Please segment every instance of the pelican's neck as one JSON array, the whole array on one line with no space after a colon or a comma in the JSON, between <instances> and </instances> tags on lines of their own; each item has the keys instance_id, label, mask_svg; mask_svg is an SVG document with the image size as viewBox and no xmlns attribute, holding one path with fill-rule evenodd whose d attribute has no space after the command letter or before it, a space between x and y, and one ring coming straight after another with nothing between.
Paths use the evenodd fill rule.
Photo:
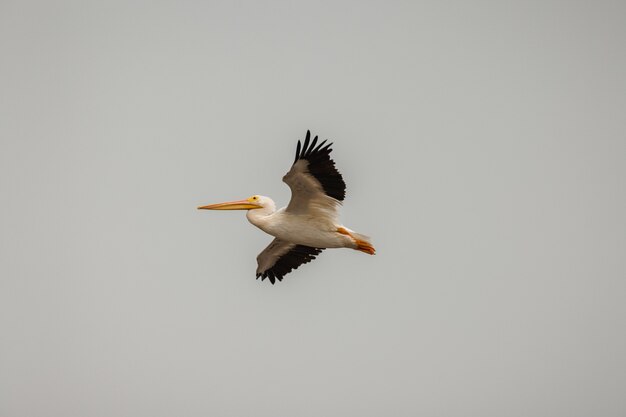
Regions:
<instances>
[{"instance_id":1,"label":"pelican's neck","mask_svg":"<svg viewBox=\"0 0 626 417\"><path fill-rule=\"evenodd\" d=\"M265 231L264 225L265 227L268 221L268 217L272 215L276 210L274 201L264 201L264 204L262 208L249 210L247 211L246 216L249 222Z\"/></svg>"}]
</instances>

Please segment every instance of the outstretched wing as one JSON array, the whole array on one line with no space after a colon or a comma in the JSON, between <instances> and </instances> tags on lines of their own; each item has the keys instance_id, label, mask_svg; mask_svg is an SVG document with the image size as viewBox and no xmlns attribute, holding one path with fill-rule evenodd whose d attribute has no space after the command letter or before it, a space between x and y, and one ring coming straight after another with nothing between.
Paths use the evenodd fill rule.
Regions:
<instances>
[{"instance_id":1,"label":"outstretched wing","mask_svg":"<svg viewBox=\"0 0 626 417\"><path fill-rule=\"evenodd\" d=\"M323 249L294 244L276 238L257 256L258 267L256 271L256 277L263 279L268 278L273 285L277 278L280 282L284 276L301 265L309 262L322 252Z\"/></svg>"},{"instance_id":2,"label":"outstretched wing","mask_svg":"<svg viewBox=\"0 0 626 417\"><path fill-rule=\"evenodd\" d=\"M283 181L291 187L292 197L285 211L296 214L312 214L316 211L320 210L333 217L337 215L338 207L344 199L346 186L341 174L337 170L334 162L330 157L332 143L326 144L326 139L317 146L318 136L310 141L311 134L308 130L303 146L298 142L295 159L290 171L283 177Z\"/></svg>"}]
</instances>

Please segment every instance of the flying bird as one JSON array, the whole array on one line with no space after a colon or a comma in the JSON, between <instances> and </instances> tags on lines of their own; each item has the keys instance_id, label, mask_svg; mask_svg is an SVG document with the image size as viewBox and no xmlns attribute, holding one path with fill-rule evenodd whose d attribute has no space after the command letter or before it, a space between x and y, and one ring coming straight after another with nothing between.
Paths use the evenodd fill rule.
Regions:
<instances>
[{"instance_id":1,"label":"flying bird","mask_svg":"<svg viewBox=\"0 0 626 417\"><path fill-rule=\"evenodd\" d=\"M311 142L311 134L308 130L303 144L298 140L294 163L282 180L291 188L291 199L287 207L277 210L273 200L267 196L255 195L243 200L201 206L197 209L216 210L247 210L246 216L249 222L276 238L257 257L256 277L263 280L267 277L272 284L277 280L282 281L284 276L301 265L310 262L326 248L351 248L371 255L375 255L375 249L367 236L355 232L339 223L339 209L345 197L346 184L330 156L332 143L326 144L326 139L319 144L317 135Z\"/></svg>"}]
</instances>

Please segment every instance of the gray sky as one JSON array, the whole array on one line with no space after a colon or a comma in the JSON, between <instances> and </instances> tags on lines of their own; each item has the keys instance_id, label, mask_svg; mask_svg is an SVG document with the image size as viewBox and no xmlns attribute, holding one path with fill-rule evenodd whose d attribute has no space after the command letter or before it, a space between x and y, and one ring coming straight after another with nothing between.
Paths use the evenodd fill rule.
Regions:
<instances>
[{"instance_id":1,"label":"gray sky","mask_svg":"<svg viewBox=\"0 0 626 417\"><path fill-rule=\"evenodd\" d=\"M626 414L626 217L626 8L623 2L210 2L0 2L0 413L3 417L214 416L622 416ZM243 212L198 212L196 206L263 193L286 205L290 189L280 181L307 129L335 142L334 157L349 186L342 219L348 227L371 236L378 252L374 258L352 250L329 250L276 285L254 280L255 257L272 239L246 222Z\"/></svg>"}]
</instances>

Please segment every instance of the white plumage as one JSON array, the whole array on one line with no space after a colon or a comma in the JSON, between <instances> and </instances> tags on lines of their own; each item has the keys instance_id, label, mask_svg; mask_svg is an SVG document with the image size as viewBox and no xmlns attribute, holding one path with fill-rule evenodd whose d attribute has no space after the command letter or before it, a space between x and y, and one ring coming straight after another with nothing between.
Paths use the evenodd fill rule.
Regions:
<instances>
[{"instance_id":1,"label":"white plumage","mask_svg":"<svg viewBox=\"0 0 626 417\"><path fill-rule=\"evenodd\" d=\"M256 195L245 200L202 206L198 209L227 210L248 210L247 218L250 222L275 238L257 257L258 267L256 272L257 278L268 278L272 284L300 265L309 262L326 248L351 248L373 255L375 251L368 238L349 229L339 223L339 209L345 196L345 183L330 156L332 143L325 146L326 140L317 145L317 136L310 142L310 131L308 131L303 145L298 141L295 160L289 172L283 177L283 181L291 188L292 196L288 206L277 210L274 201L268 197Z\"/></svg>"}]
</instances>

